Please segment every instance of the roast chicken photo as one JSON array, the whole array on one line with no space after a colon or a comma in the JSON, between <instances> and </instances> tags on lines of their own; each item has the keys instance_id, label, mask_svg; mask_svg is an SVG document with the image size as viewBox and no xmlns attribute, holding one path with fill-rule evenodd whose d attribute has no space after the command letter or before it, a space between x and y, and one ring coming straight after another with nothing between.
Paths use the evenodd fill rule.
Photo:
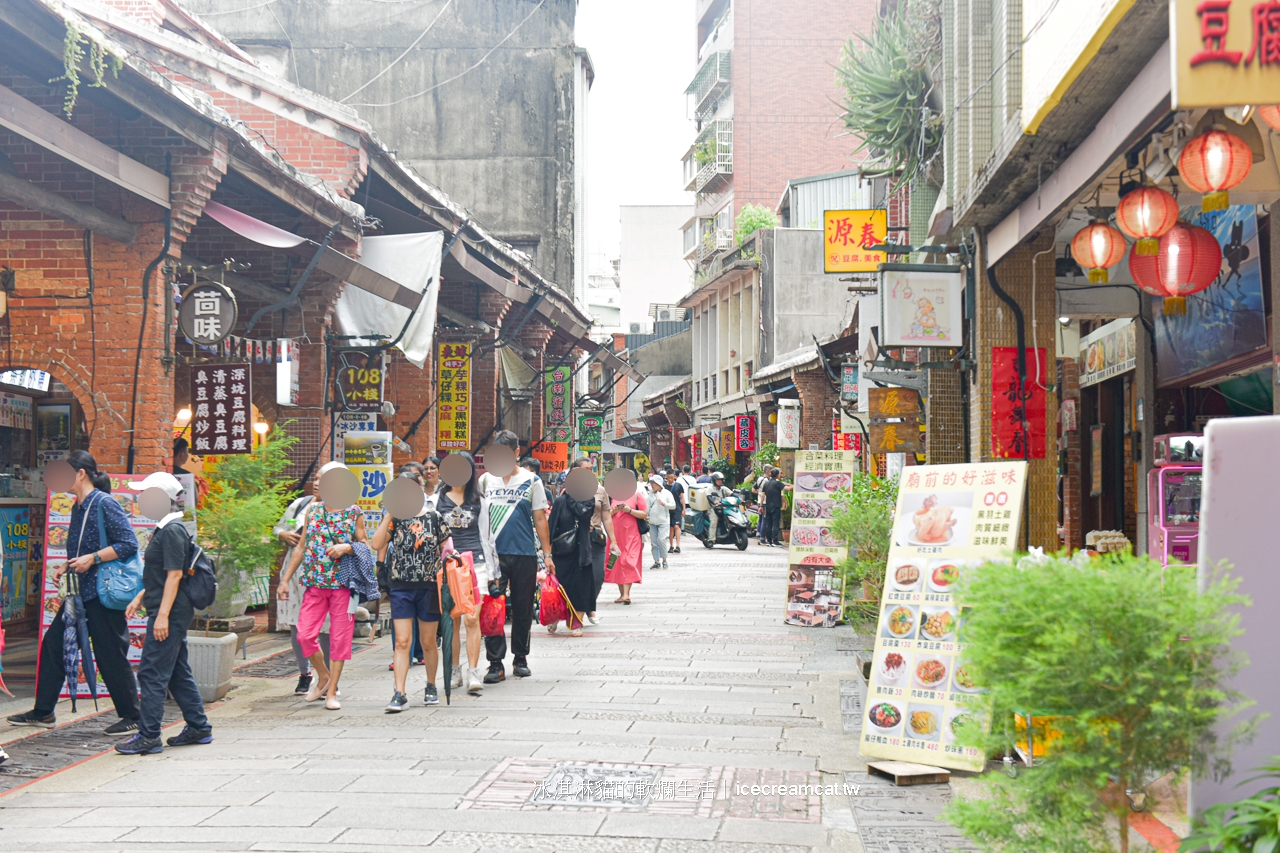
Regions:
<instances>
[{"instance_id":1,"label":"roast chicken photo","mask_svg":"<svg viewBox=\"0 0 1280 853\"><path fill-rule=\"evenodd\" d=\"M915 537L917 541L925 543L941 543L948 540L952 529L958 522L952 518L953 508L946 506L939 506L936 494L925 498L921 508L914 514L913 519L916 528Z\"/></svg>"}]
</instances>

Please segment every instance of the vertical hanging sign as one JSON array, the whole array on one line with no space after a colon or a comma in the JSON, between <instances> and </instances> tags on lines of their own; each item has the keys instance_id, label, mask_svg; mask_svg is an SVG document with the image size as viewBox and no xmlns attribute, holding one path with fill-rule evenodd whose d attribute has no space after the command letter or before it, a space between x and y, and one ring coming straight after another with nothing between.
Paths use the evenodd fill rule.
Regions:
<instances>
[{"instance_id":1,"label":"vertical hanging sign","mask_svg":"<svg viewBox=\"0 0 1280 853\"><path fill-rule=\"evenodd\" d=\"M1040 385L1046 377L1045 348L1027 349L1027 376L1021 394L1019 376L1016 367L1017 347L994 347L992 351L993 364L992 377L992 454L994 458L1020 459L1024 458L1043 459L1046 453L1046 392ZM1024 429L1024 409L1026 425Z\"/></svg>"},{"instance_id":2,"label":"vertical hanging sign","mask_svg":"<svg viewBox=\"0 0 1280 853\"><path fill-rule=\"evenodd\" d=\"M201 364L192 369L192 401L194 408L191 422L194 452L201 455L247 454L252 452L251 425L252 400L250 367L248 363Z\"/></svg>"},{"instance_id":3,"label":"vertical hanging sign","mask_svg":"<svg viewBox=\"0 0 1280 853\"><path fill-rule=\"evenodd\" d=\"M544 436L547 441L568 443L572 440L571 411L572 396L571 383L572 369L566 365L545 370L544 375L545 405L545 423Z\"/></svg>"},{"instance_id":4,"label":"vertical hanging sign","mask_svg":"<svg viewBox=\"0 0 1280 853\"><path fill-rule=\"evenodd\" d=\"M757 426L756 417L752 415L737 415L735 419L735 450L753 453L757 448Z\"/></svg>"},{"instance_id":5,"label":"vertical hanging sign","mask_svg":"<svg viewBox=\"0 0 1280 853\"><path fill-rule=\"evenodd\" d=\"M601 449L603 417L596 415L584 415L578 416L578 440L580 452L597 452Z\"/></svg>"},{"instance_id":6,"label":"vertical hanging sign","mask_svg":"<svg viewBox=\"0 0 1280 853\"><path fill-rule=\"evenodd\" d=\"M442 343L438 345L437 372L438 405L437 410L437 448L449 450L469 448L471 399L471 345L460 343Z\"/></svg>"}]
</instances>

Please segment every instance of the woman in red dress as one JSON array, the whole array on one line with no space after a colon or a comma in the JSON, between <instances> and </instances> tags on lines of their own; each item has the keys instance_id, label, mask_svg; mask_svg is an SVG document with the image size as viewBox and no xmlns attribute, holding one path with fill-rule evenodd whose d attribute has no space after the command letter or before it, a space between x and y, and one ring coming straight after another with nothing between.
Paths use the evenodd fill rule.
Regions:
<instances>
[{"instance_id":1,"label":"woman in red dress","mask_svg":"<svg viewBox=\"0 0 1280 853\"><path fill-rule=\"evenodd\" d=\"M619 596L615 603L631 605L630 592L632 583L642 583L643 538L638 529L638 521L647 519L647 503L642 493L638 490L625 501L611 500L611 511L616 541L620 554L614 565L606 570L606 582L618 584Z\"/></svg>"}]
</instances>

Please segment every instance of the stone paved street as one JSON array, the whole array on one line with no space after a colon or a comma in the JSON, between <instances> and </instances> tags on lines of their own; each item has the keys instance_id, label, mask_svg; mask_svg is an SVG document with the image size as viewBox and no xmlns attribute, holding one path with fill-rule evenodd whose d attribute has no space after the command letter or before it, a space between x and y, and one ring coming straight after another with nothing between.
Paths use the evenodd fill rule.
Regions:
<instances>
[{"instance_id":1,"label":"stone paved street","mask_svg":"<svg viewBox=\"0 0 1280 853\"><path fill-rule=\"evenodd\" d=\"M530 678L491 686L478 698L458 694L451 707L415 707L397 716L382 713L391 691L387 642L355 656L343 679L343 709L335 713L292 696L293 679L239 677L230 696L211 713L216 729L215 743L138 759L104 753L0 797L0 850L121 850L290 851L422 848L453 853L487 850L762 853L863 849L855 822L856 795L752 796L750 785L854 785L866 779L853 734L859 703L853 650L858 644L847 626L831 630L790 628L782 624L785 552L753 546L747 551L688 549L633 590L634 606L605 605L601 624L579 640L535 628ZM944 828L917 813L910 821L911 844L897 845L881 811L869 850L961 850L934 830ZM422 696L423 669L412 670L410 697ZM946 796L947 786L933 786L932 802ZM241 672L272 672L262 665Z\"/></svg>"}]
</instances>

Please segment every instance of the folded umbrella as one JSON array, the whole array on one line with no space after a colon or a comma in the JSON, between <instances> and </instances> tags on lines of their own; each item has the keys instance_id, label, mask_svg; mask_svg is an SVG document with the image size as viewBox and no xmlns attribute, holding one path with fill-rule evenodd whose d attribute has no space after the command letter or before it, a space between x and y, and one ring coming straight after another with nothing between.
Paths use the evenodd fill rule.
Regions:
<instances>
[{"instance_id":1,"label":"folded umbrella","mask_svg":"<svg viewBox=\"0 0 1280 853\"><path fill-rule=\"evenodd\" d=\"M440 586L439 585L441 615L438 628L441 641L441 653L443 660L443 671L444 689L447 705L451 704L452 660L453 653L454 619L451 612L455 605L455 600L449 584L449 573L442 569L439 574Z\"/></svg>"},{"instance_id":2,"label":"folded umbrella","mask_svg":"<svg viewBox=\"0 0 1280 853\"><path fill-rule=\"evenodd\" d=\"M66 597L63 614L64 622L64 667L65 675L74 713L78 694L78 676L82 665L96 709L97 703L96 674L90 644L88 628L83 602L80 595L77 593Z\"/></svg>"}]
</instances>

